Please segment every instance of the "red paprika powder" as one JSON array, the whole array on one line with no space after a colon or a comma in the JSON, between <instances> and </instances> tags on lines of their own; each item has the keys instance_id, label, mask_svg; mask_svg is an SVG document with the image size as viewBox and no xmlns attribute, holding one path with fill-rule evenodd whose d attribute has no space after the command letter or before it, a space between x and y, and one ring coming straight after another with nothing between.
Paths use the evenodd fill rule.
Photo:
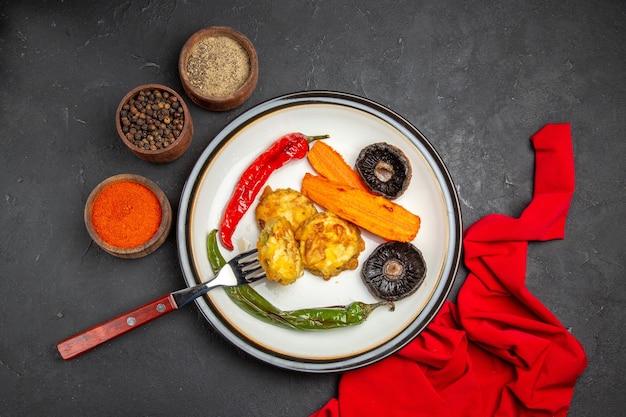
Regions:
<instances>
[{"instance_id":1,"label":"red paprika powder","mask_svg":"<svg viewBox=\"0 0 626 417\"><path fill-rule=\"evenodd\" d=\"M132 248L145 243L156 233L160 226L162 215L161 206L157 197L147 186L131 181L123 181L108 185L95 198L92 209L92 222L95 232L109 245L120 248Z\"/></svg>"}]
</instances>

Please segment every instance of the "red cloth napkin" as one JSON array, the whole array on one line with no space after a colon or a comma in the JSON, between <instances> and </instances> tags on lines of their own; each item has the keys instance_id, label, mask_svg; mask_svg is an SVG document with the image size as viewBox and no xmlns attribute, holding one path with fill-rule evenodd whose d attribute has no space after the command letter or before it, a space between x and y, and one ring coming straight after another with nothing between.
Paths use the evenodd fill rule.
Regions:
<instances>
[{"instance_id":1,"label":"red cloth napkin","mask_svg":"<svg viewBox=\"0 0 626 417\"><path fill-rule=\"evenodd\" d=\"M536 157L534 197L519 219L497 214L486 216L467 229L464 240L464 260L469 273L458 295L457 303L446 302L436 317L420 335L397 353L375 364L343 374L339 386L339 395L311 416L317 417L418 416L477 416L566 416L569 407L575 383L586 367L587 359L583 348L550 311L528 291L525 285L526 261L528 242L563 238L566 218L574 188L574 165L569 124L552 124L546 126L532 137Z\"/></svg>"}]
</instances>

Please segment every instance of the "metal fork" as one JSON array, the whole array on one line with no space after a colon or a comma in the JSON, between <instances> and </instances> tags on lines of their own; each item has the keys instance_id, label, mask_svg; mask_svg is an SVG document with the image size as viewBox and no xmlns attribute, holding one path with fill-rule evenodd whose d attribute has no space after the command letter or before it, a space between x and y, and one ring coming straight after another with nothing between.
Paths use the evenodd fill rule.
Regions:
<instances>
[{"instance_id":1,"label":"metal fork","mask_svg":"<svg viewBox=\"0 0 626 417\"><path fill-rule=\"evenodd\" d=\"M216 287L229 286L237 286L254 282L265 277L265 272L259 263L257 250L255 249L240 254L229 261L213 279L195 286L179 290L168 294L139 307L63 340L57 344L57 349L63 359L71 359L101 344L168 313L184 306Z\"/></svg>"}]
</instances>

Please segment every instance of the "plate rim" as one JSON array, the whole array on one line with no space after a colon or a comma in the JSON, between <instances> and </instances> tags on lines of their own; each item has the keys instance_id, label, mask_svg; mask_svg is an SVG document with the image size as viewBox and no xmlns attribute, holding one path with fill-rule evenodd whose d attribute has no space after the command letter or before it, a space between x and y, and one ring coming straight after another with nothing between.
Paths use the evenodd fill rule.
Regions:
<instances>
[{"instance_id":1,"label":"plate rim","mask_svg":"<svg viewBox=\"0 0 626 417\"><path fill-rule=\"evenodd\" d=\"M389 341L362 354L343 357L337 360L307 360L291 357L268 350L239 334L219 319L205 296L194 301L209 324L226 339L242 351L258 359L281 368L299 371L319 373L343 372L371 364L393 354L405 346L425 329L445 303L455 281L461 263L463 229L462 215L459 196L451 176L444 162L432 144L413 124L393 110L374 101L354 94L328 90L311 90L284 94L259 103L238 116L221 129L205 148L198 158L184 185L179 204L177 223L177 247L180 265L187 286L195 285L198 279L190 260L190 237L188 219L192 208L190 204L198 186L198 179L212 159L229 140L236 133L259 118L284 108L307 104L331 104L349 106L367 112L400 130L408 132L407 139L413 143L417 140L425 147L429 155L436 165L435 173L443 192L448 192L444 199L448 213L449 237L454 247L446 255L446 260L444 264L445 274L421 312L417 315L414 321ZM386 117L381 118L378 113Z\"/></svg>"}]
</instances>

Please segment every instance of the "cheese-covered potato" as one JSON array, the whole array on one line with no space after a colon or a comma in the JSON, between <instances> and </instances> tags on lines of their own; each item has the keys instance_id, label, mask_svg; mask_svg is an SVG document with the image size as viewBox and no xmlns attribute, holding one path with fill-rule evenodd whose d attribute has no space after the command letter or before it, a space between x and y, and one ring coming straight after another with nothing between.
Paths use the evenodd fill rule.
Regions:
<instances>
[{"instance_id":1,"label":"cheese-covered potato","mask_svg":"<svg viewBox=\"0 0 626 417\"><path fill-rule=\"evenodd\" d=\"M296 231L295 238L299 242L300 252L305 269L328 280L346 270L352 270L357 268L359 254L366 248L359 228L353 224L340 218L332 212L320 212L307 219Z\"/></svg>"},{"instance_id":2,"label":"cheese-covered potato","mask_svg":"<svg viewBox=\"0 0 626 417\"><path fill-rule=\"evenodd\" d=\"M277 217L284 217L291 225L294 232L301 223L318 212L314 204L310 199L299 192L290 188L272 190L270 186L266 186L261 194L259 203L255 210L255 215L257 223L260 229L264 228L266 223L271 219Z\"/></svg>"},{"instance_id":3,"label":"cheese-covered potato","mask_svg":"<svg viewBox=\"0 0 626 417\"><path fill-rule=\"evenodd\" d=\"M298 245L295 239L293 231L289 222L283 217L275 217L266 221L264 227L261 232L257 243L258 257L261 264L266 273L267 278L283 285L287 285L296 281L299 277L303 275L303 265Z\"/></svg>"}]
</instances>

